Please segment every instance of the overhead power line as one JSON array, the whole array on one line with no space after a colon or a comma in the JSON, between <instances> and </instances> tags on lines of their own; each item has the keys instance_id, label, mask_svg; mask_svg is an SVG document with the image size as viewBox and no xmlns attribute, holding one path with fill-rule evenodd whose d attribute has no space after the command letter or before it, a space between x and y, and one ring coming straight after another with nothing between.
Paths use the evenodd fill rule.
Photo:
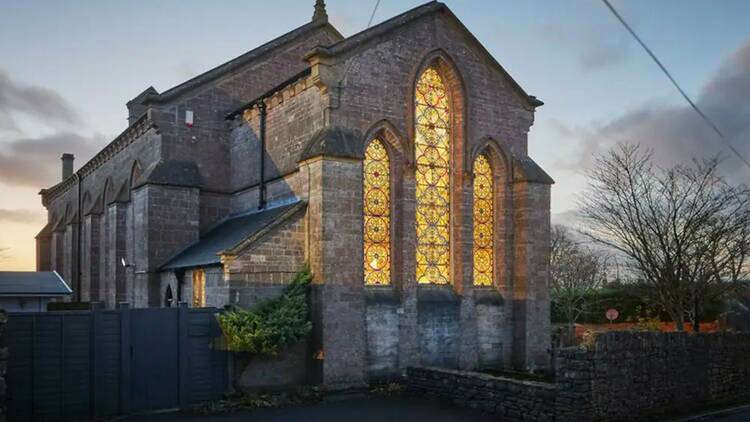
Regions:
<instances>
[{"instance_id":1,"label":"overhead power line","mask_svg":"<svg viewBox=\"0 0 750 422\"><path fill-rule=\"evenodd\" d=\"M750 163L726 138L723 133L718 127L691 99L681 87L662 63L652 51L617 11L608 0L601 0L654 61L692 108L702 119L719 137L731 151L735 155L750 169Z\"/></svg>"},{"instance_id":2,"label":"overhead power line","mask_svg":"<svg viewBox=\"0 0 750 422\"><path fill-rule=\"evenodd\" d=\"M377 1L372 12L370 17L366 28L369 28L371 25L374 17L379 5L381 0L377 0Z\"/></svg>"}]
</instances>

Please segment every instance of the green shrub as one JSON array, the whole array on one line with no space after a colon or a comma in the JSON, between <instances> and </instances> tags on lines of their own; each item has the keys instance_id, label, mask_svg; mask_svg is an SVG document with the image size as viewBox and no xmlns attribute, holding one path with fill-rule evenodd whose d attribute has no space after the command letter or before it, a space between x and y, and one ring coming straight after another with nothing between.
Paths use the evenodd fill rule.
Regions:
<instances>
[{"instance_id":1,"label":"green shrub","mask_svg":"<svg viewBox=\"0 0 750 422\"><path fill-rule=\"evenodd\" d=\"M286 287L280 297L261 302L251 309L236 307L223 313L217 314L217 319L227 342L228 350L238 352L249 352L254 354L271 355L277 355L283 346L297 342L311 331L307 298L311 276L308 267L296 274L293 281Z\"/></svg>"}]
</instances>

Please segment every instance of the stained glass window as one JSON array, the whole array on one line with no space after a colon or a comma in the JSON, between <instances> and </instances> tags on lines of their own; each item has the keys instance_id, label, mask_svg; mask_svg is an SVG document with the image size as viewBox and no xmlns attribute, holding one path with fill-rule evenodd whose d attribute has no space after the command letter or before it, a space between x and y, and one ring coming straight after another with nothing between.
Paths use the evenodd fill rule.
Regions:
<instances>
[{"instance_id":1,"label":"stained glass window","mask_svg":"<svg viewBox=\"0 0 750 422\"><path fill-rule=\"evenodd\" d=\"M415 102L416 209L416 278L419 283L442 284L449 284L450 245L450 114L448 93L443 80L435 67L429 67L421 75L416 85Z\"/></svg>"},{"instance_id":2,"label":"stained glass window","mask_svg":"<svg viewBox=\"0 0 750 422\"><path fill-rule=\"evenodd\" d=\"M365 284L372 285L389 285L391 280L390 275L390 164L387 150L381 140L373 139L366 149L363 165L364 253L364 276Z\"/></svg>"},{"instance_id":3,"label":"stained glass window","mask_svg":"<svg viewBox=\"0 0 750 422\"><path fill-rule=\"evenodd\" d=\"M493 199L493 172L486 155L479 155L475 161L473 169L474 174L473 189L473 264L474 284L480 286L493 286L493 256L494 252L493 243L494 220Z\"/></svg>"}]
</instances>

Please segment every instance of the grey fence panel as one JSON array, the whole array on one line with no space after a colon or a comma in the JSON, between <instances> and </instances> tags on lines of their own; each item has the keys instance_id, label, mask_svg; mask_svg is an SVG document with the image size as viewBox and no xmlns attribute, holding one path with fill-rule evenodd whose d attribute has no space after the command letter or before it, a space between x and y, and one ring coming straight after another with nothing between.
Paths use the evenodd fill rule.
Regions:
<instances>
[{"instance_id":1,"label":"grey fence panel","mask_svg":"<svg viewBox=\"0 0 750 422\"><path fill-rule=\"evenodd\" d=\"M62 329L62 353L61 372L62 376L61 383L61 416L72 416L86 414L90 412L91 385L91 316L88 312L87 314L58 315Z\"/></svg>"},{"instance_id":2,"label":"grey fence panel","mask_svg":"<svg viewBox=\"0 0 750 422\"><path fill-rule=\"evenodd\" d=\"M131 309L131 343L132 357L131 363L133 408L139 410L149 410L179 407L179 396L178 392L179 372L178 360L179 348L178 314L174 309L166 308Z\"/></svg>"},{"instance_id":3,"label":"grey fence panel","mask_svg":"<svg viewBox=\"0 0 750 422\"><path fill-rule=\"evenodd\" d=\"M9 317L6 329L7 346L12 355L8 362L6 378L8 386L8 397L9 401L8 414L10 420L26 420L31 417L33 405L33 382L34 374L33 369L34 361L33 357L34 329L35 318L31 315Z\"/></svg>"},{"instance_id":4,"label":"grey fence panel","mask_svg":"<svg viewBox=\"0 0 750 422\"><path fill-rule=\"evenodd\" d=\"M61 395L62 383L62 344L63 340L61 319L55 315L37 315L35 319L35 335L33 349L33 415L45 418L57 418L63 415L63 404Z\"/></svg>"},{"instance_id":5,"label":"grey fence panel","mask_svg":"<svg viewBox=\"0 0 750 422\"><path fill-rule=\"evenodd\" d=\"M95 415L102 416L114 415L120 413L120 363L121 359L120 352L121 337L120 326L120 313L116 311L95 311L95 334L94 373L95 373L93 394L95 399Z\"/></svg>"},{"instance_id":6,"label":"grey fence panel","mask_svg":"<svg viewBox=\"0 0 750 422\"><path fill-rule=\"evenodd\" d=\"M226 385L227 361L225 351L215 349L215 340L221 333L215 318L216 309L211 308L195 309L189 313L188 332L190 352L189 357L189 364L190 402L197 402L210 400L218 398Z\"/></svg>"},{"instance_id":7,"label":"grey fence panel","mask_svg":"<svg viewBox=\"0 0 750 422\"><path fill-rule=\"evenodd\" d=\"M148 410L173 408L220 397L227 387L226 352L214 350L214 341L220 332L214 316L218 309L159 308L131 309L125 307L115 310L70 311L39 313L11 313L8 318L7 337L9 356L7 375L8 389L8 414L11 420L53 420L65 418L98 417Z\"/></svg>"}]
</instances>

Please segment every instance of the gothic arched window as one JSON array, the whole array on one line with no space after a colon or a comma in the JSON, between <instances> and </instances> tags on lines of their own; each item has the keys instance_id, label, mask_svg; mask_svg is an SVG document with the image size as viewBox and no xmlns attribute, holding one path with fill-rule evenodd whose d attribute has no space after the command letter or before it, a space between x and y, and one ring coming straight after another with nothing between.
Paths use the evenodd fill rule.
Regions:
<instances>
[{"instance_id":1,"label":"gothic arched window","mask_svg":"<svg viewBox=\"0 0 750 422\"><path fill-rule=\"evenodd\" d=\"M417 81L415 93L415 129L416 189L416 278L419 283L438 284L448 284L450 280L450 211L451 141L449 96L443 79L435 67L431 66L424 70Z\"/></svg>"},{"instance_id":2,"label":"gothic arched window","mask_svg":"<svg viewBox=\"0 0 750 422\"><path fill-rule=\"evenodd\" d=\"M363 164L363 200L364 222L364 280L366 285L387 285L391 283L390 240L390 210L391 206L390 187L390 162L387 149L381 140L376 138L371 141L365 151L365 156Z\"/></svg>"},{"instance_id":3,"label":"gothic arched window","mask_svg":"<svg viewBox=\"0 0 750 422\"><path fill-rule=\"evenodd\" d=\"M474 285L481 286L493 286L494 225L494 209L493 204L494 192L492 168L485 154L477 156L473 166L474 179L473 184L473 263Z\"/></svg>"}]
</instances>

